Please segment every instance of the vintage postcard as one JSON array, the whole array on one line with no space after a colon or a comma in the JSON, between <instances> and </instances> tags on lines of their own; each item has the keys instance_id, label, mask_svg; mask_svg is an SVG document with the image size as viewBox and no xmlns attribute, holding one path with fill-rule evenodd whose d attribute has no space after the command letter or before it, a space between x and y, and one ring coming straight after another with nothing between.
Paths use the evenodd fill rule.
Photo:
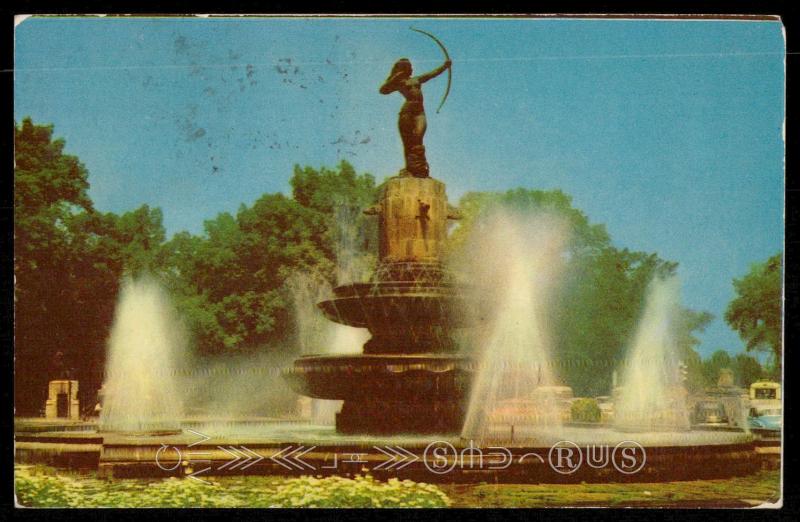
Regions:
<instances>
[{"instance_id":1,"label":"vintage postcard","mask_svg":"<svg viewBox=\"0 0 800 522\"><path fill-rule=\"evenodd\" d=\"M14 58L14 336L14 474L17 509L52 507L472 508L556 507L780 508L782 493L785 33L778 16L635 17L571 16L430 17L189 15L185 16L21 16L16 18Z\"/></svg>"}]
</instances>

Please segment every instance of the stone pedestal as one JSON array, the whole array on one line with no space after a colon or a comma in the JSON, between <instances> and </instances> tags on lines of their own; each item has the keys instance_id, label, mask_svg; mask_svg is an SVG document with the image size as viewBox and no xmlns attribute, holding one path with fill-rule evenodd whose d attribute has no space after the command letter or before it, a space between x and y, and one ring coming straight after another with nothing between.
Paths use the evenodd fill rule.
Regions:
<instances>
[{"instance_id":1,"label":"stone pedestal","mask_svg":"<svg viewBox=\"0 0 800 522\"><path fill-rule=\"evenodd\" d=\"M411 262L416 263L439 263L444 250L447 233L447 222L448 216L452 217L447 201L444 183L432 178L392 177L385 182L378 204L371 212L379 214L379 263Z\"/></svg>"},{"instance_id":2,"label":"stone pedestal","mask_svg":"<svg viewBox=\"0 0 800 522\"><path fill-rule=\"evenodd\" d=\"M48 398L45 405L45 418L50 419L55 419L62 418L76 420L80 420L80 408L79 401L77 397L78 389L78 381L74 380L55 380L49 382L48 391Z\"/></svg>"}]
</instances>

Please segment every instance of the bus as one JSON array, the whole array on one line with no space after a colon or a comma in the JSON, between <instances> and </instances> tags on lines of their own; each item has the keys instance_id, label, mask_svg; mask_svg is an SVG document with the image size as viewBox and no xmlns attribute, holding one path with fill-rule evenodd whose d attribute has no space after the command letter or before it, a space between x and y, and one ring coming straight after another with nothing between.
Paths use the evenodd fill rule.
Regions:
<instances>
[{"instance_id":1,"label":"bus","mask_svg":"<svg viewBox=\"0 0 800 522\"><path fill-rule=\"evenodd\" d=\"M781 398L781 387L780 383L764 380L760 380L751 384L749 396L751 402L754 401L768 401L772 400L780 402Z\"/></svg>"},{"instance_id":2,"label":"bus","mask_svg":"<svg viewBox=\"0 0 800 522\"><path fill-rule=\"evenodd\" d=\"M771 433L779 433L782 425L782 415L781 384L776 382L765 380L760 380L751 384L749 392L750 406L748 414L748 420L751 430L756 432Z\"/></svg>"}]
</instances>

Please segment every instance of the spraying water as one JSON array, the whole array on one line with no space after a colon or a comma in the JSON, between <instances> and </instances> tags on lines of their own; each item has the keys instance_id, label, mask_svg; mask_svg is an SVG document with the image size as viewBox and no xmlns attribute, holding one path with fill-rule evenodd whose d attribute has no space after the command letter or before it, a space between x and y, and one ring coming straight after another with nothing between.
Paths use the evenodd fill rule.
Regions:
<instances>
[{"instance_id":1,"label":"spraying water","mask_svg":"<svg viewBox=\"0 0 800 522\"><path fill-rule=\"evenodd\" d=\"M100 422L101 429L128 432L138 432L179 429L183 406L176 377L187 349L186 338L183 327L166 294L155 281L147 277L135 279L126 278L123 283L109 342L103 400Z\"/></svg>"},{"instance_id":2,"label":"spraying water","mask_svg":"<svg viewBox=\"0 0 800 522\"><path fill-rule=\"evenodd\" d=\"M181 381L181 390L187 399L184 409L187 417L195 421L202 419L211 419L215 422L224 423L246 418L277 418L291 416L294 408L294 394L286 385L280 375L280 369L291 361L291 354L276 350L270 350L256 353L222 353L211 356L206 356L196 362ZM217 431L224 426L216 425Z\"/></svg>"},{"instance_id":3,"label":"spraying water","mask_svg":"<svg viewBox=\"0 0 800 522\"><path fill-rule=\"evenodd\" d=\"M676 277L664 278L655 278L648 287L645 307L622 373L621 388L618 392L615 410L615 425L620 428L646 431L683 430L689 427L688 411L686 405L686 393L680 377L678 345L676 335L678 331L680 315L680 286Z\"/></svg>"},{"instance_id":4,"label":"spraying water","mask_svg":"<svg viewBox=\"0 0 800 522\"><path fill-rule=\"evenodd\" d=\"M296 329L295 334L300 353L304 355L319 354L349 354L360 353L362 345L369 339L368 330L346 326L328 321L316 307L317 303L330 297L332 293L330 286L323 278L308 274L299 273L293 275L288 284L292 298L295 325ZM308 414L313 423L331 425L335 423L335 414L341 409L342 401L311 399Z\"/></svg>"},{"instance_id":5,"label":"spraying water","mask_svg":"<svg viewBox=\"0 0 800 522\"><path fill-rule=\"evenodd\" d=\"M352 354L359 353L363 344L370 338L367 330L334 323L325 319L316 306L321 301L332 298L333 294L331 287L324 278L316 274L296 273L288 281L288 287L292 298L295 327L295 336L301 355L320 354ZM335 227L336 277L339 285L363 281L369 276L374 260L371 255L364 250L363 245L369 233L360 207L343 201L335 206ZM317 424L334 424L336 413L341 409L342 401L311 399L308 414L311 421Z\"/></svg>"},{"instance_id":6,"label":"spraying water","mask_svg":"<svg viewBox=\"0 0 800 522\"><path fill-rule=\"evenodd\" d=\"M365 280L369 277L374 261L374 257L364 249L364 245L369 235L367 224L364 219L361 207L350 205L343 202L334 208L335 220L335 241L337 269L337 283L341 285Z\"/></svg>"},{"instance_id":7,"label":"spraying water","mask_svg":"<svg viewBox=\"0 0 800 522\"><path fill-rule=\"evenodd\" d=\"M471 260L462 270L478 283L482 291L490 293L495 315L478 333L478 344L482 350L478 372L474 382L462 436L476 441L505 436L513 429L519 434L531 427L557 427L560 423L559 409L552 387L557 384L551 365L551 343L548 330L547 303L560 269L564 262L562 254L567 236L566 227L557 219L545 216L524 216L502 213L488 220L488 226L480 228L467 251L494 255L469 256Z\"/></svg>"}]
</instances>

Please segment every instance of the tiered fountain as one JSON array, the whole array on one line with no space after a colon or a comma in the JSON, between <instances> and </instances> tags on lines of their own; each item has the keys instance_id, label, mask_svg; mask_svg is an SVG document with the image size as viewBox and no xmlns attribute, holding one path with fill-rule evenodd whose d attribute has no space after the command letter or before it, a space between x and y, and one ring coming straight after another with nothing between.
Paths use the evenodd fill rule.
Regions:
<instances>
[{"instance_id":1,"label":"tiered fountain","mask_svg":"<svg viewBox=\"0 0 800 522\"><path fill-rule=\"evenodd\" d=\"M284 376L295 391L314 398L345 401L336 417L336 429L342 433L444 433L461 431L471 377L471 361L456 354L457 349L451 337L451 329L469 325L463 288L456 283L441 261L449 220L458 216L447 202L444 183L429 177L416 177L405 174L388 179L382 189L378 204L364 211L379 218L379 263L371 281L340 286L334 289L335 297L318 305L328 319L345 325L367 328L372 336L363 347L363 354L343 356L305 356L297 360Z\"/></svg>"}]
</instances>

